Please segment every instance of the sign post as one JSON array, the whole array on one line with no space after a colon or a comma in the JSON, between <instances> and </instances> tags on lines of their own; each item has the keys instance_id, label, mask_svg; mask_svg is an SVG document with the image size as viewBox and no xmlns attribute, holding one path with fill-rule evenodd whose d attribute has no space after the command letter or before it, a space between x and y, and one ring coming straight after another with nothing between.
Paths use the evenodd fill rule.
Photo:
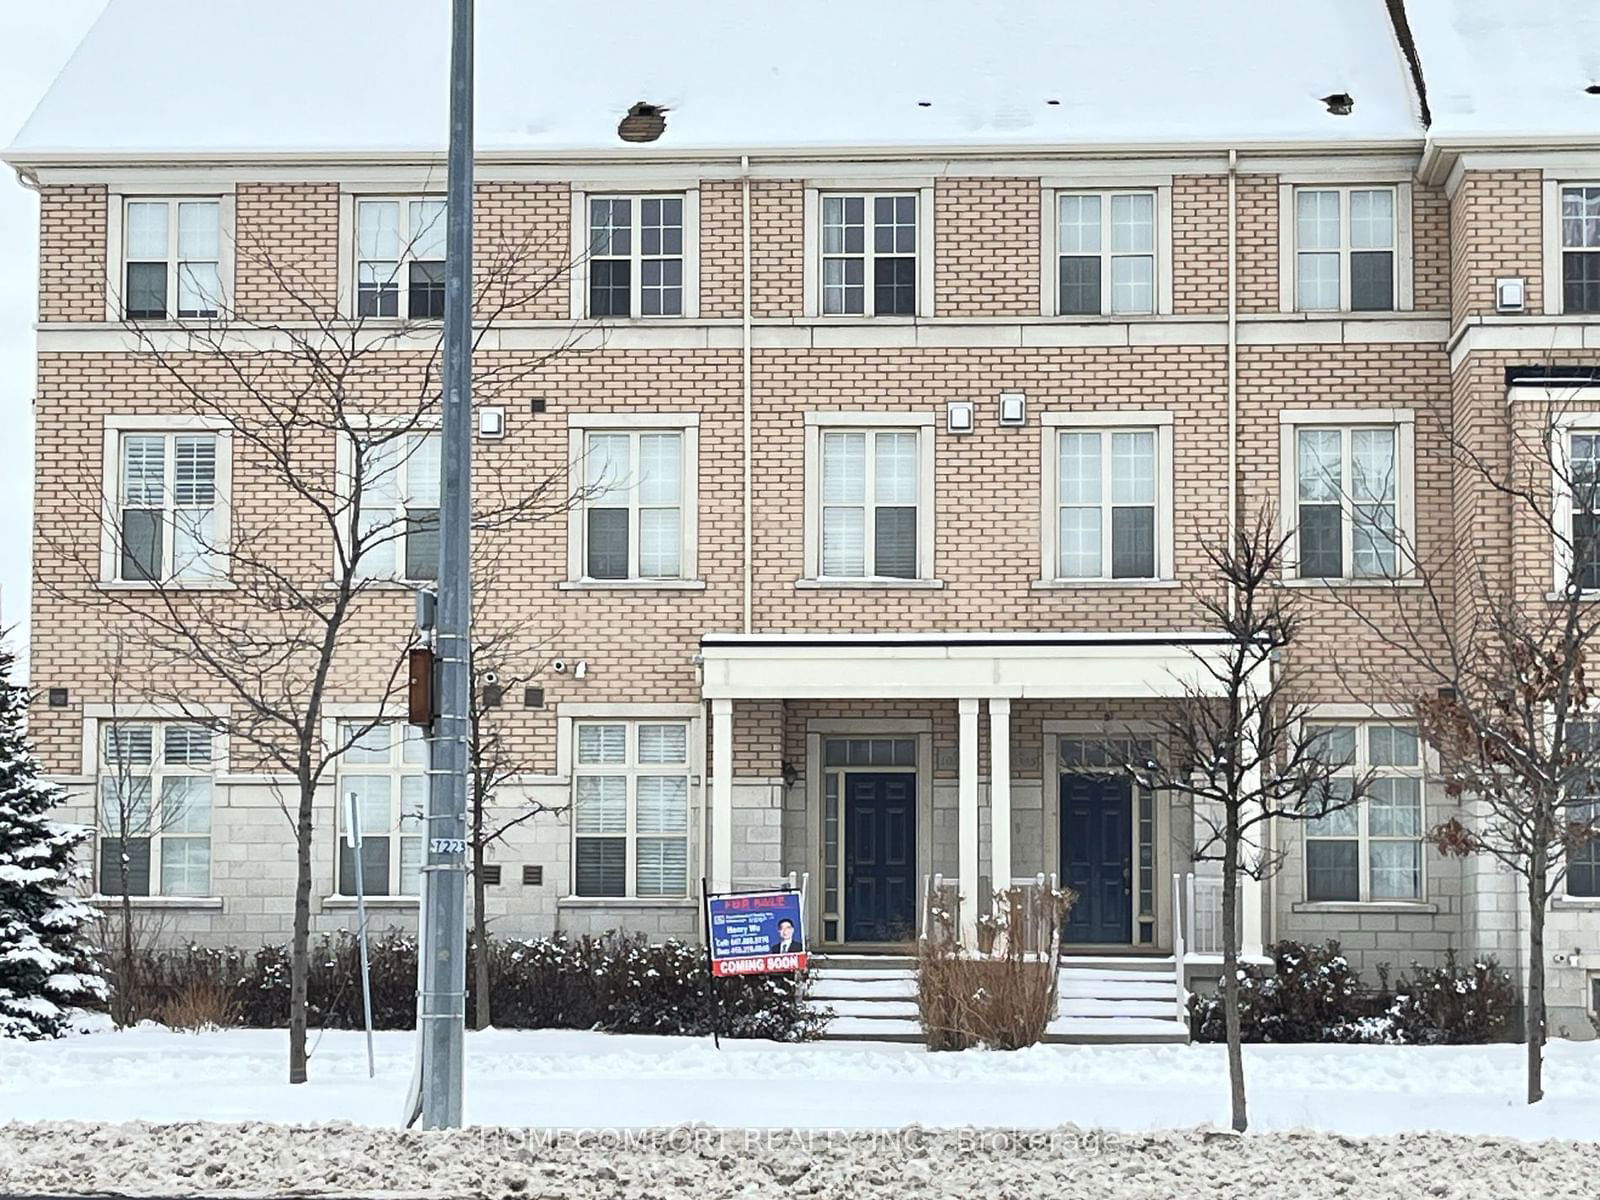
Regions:
<instances>
[{"instance_id":1,"label":"sign post","mask_svg":"<svg viewBox=\"0 0 1600 1200\"><path fill-rule=\"evenodd\" d=\"M369 1071L369 1078L375 1077L368 941L368 928L364 892L364 867L357 795L352 792L347 795L345 830L345 841L351 852L356 890L358 921L357 933L362 984L363 1010Z\"/></svg>"}]
</instances>

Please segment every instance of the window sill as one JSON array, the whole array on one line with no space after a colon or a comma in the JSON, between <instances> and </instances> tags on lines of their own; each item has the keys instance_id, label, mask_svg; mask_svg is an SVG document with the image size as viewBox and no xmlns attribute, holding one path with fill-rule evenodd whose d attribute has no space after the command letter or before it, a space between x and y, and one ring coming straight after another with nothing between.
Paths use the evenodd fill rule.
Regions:
<instances>
[{"instance_id":1,"label":"window sill","mask_svg":"<svg viewBox=\"0 0 1600 1200\"><path fill-rule=\"evenodd\" d=\"M681 908L694 906L699 903L695 897L673 898L615 897L593 897L565 896L557 899L557 907L573 909L601 909L622 907L647 909L652 908Z\"/></svg>"},{"instance_id":2,"label":"window sill","mask_svg":"<svg viewBox=\"0 0 1600 1200\"><path fill-rule=\"evenodd\" d=\"M223 900L219 897L153 896L135 896L127 899L131 907L145 909L187 909L220 911L223 907ZM124 900L122 896L97 893L85 898L87 903L103 908L123 906Z\"/></svg>"},{"instance_id":3,"label":"window sill","mask_svg":"<svg viewBox=\"0 0 1600 1200\"><path fill-rule=\"evenodd\" d=\"M1551 899L1551 909L1561 911L1600 911L1600 897L1558 896Z\"/></svg>"},{"instance_id":4,"label":"window sill","mask_svg":"<svg viewBox=\"0 0 1600 1200\"><path fill-rule=\"evenodd\" d=\"M1590 589L1583 589L1578 593L1577 598L1580 602L1591 603L1600 599L1600 590ZM1568 593L1553 590L1545 592L1544 596L1545 602L1556 603L1564 602L1571 598Z\"/></svg>"},{"instance_id":5,"label":"window sill","mask_svg":"<svg viewBox=\"0 0 1600 1200\"><path fill-rule=\"evenodd\" d=\"M188 591L234 591L238 587L233 581L226 579L214 580L172 580L163 582L143 581L99 580L95 585L100 591L127 592Z\"/></svg>"},{"instance_id":6,"label":"window sill","mask_svg":"<svg viewBox=\"0 0 1600 1200\"><path fill-rule=\"evenodd\" d=\"M1321 901L1317 902L1299 901L1291 905L1294 913L1327 913L1436 915L1440 907L1435 903L1424 901Z\"/></svg>"},{"instance_id":7,"label":"window sill","mask_svg":"<svg viewBox=\"0 0 1600 1200\"><path fill-rule=\"evenodd\" d=\"M793 587L802 590L837 589L894 589L937 590L945 588L944 581L937 579L910 579L877 577L856 579L848 578L807 578L796 579Z\"/></svg>"},{"instance_id":8,"label":"window sill","mask_svg":"<svg viewBox=\"0 0 1600 1200\"><path fill-rule=\"evenodd\" d=\"M1414 576L1397 579L1329 578L1286 577L1281 582L1282 586L1294 588L1331 590L1338 589L1375 589L1420 588L1423 582Z\"/></svg>"},{"instance_id":9,"label":"window sill","mask_svg":"<svg viewBox=\"0 0 1600 1200\"><path fill-rule=\"evenodd\" d=\"M1030 589L1038 591L1086 589L1169 589L1181 586L1178 580L1170 579L1151 579L1130 578L1126 579L1073 579L1035 580L1030 583Z\"/></svg>"},{"instance_id":10,"label":"window sill","mask_svg":"<svg viewBox=\"0 0 1600 1200\"><path fill-rule=\"evenodd\" d=\"M419 898L415 896L369 896L365 898L366 907L393 908L393 909L414 908L419 905ZM353 909L357 907L357 897L340 894L323 898L322 909Z\"/></svg>"},{"instance_id":11,"label":"window sill","mask_svg":"<svg viewBox=\"0 0 1600 1200\"><path fill-rule=\"evenodd\" d=\"M557 585L559 590L568 591L705 591L707 586L705 580L667 579L638 579L616 580L580 579L562 581Z\"/></svg>"}]
</instances>

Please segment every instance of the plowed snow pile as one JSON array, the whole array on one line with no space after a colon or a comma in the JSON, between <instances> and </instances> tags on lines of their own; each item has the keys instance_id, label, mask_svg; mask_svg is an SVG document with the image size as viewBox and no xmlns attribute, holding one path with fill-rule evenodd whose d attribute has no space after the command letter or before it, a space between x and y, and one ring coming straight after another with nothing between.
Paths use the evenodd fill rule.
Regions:
<instances>
[{"instance_id":1,"label":"plowed snow pile","mask_svg":"<svg viewBox=\"0 0 1600 1200\"><path fill-rule=\"evenodd\" d=\"M1592 1197L1600 1169L1600 1145L1435 1135L1361 1139L1326 1134L1285 1133L1240 1137L1222 1133L1094 1134L1070 1129L1016 1133L912 1130L896 1132L720 1131L696 1127L591 1137L497 1129L416 1134L347 1125L287 1126L260 1124L95 1125L54 1123L0 1126L0 1192L226 1195L230 1192L425 1196L661 1200L791 1196L862 1199L918 1197L1068 1198L1273 1197L1314 1200L1325 1197Z\"/></svg>"}]
</instances>

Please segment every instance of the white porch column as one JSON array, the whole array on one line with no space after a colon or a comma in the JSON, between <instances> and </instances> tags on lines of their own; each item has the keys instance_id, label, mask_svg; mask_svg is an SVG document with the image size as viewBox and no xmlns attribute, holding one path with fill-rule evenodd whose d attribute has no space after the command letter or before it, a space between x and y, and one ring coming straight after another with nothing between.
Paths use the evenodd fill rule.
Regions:
<instances>
[{"instance_id":1,"label":"white porch column","mask_svg":"<svg viewBox=\"0 0 1600 1200\"><path fill-rule=\"evenodd\" d=\"M978 719L979 701L975 698L959 699L958 822L959 927L962 945L970 948L977 946L977 924L979 909L979 869L978 758Z\"/></svg>"},{"instance_id":2,"label":"white porch column","mask_svg":"<svg viewBox=\"0 0 1600 1200\"><path fill-rule=\"evenodd\" d=\"M710 810L710 889L715 892L731 890L733 870L732 821L733 748L732 703L731 699L712 699L712 753Z\"/></svg>"},{"instance_id":3,"label":"white porch column","mask_svg":"<svg viewBox=\"0 0 1600 1200\"><path fill-rule=\"evenodd\" d=\"M991 816L991 888L997 892L1010 888L1013 873L1011 846L1011 817L1010 698L991 698L989 702L991 761L990 796Z\"/></svg>"}]
</instances>

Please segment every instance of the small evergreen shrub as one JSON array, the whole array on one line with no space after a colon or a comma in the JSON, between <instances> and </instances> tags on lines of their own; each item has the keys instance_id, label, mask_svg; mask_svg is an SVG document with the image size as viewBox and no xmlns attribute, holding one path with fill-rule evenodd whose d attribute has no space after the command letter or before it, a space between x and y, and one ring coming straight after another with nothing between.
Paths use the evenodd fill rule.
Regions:
<instances>
[{"instance_id":1,"label":"small evergreen shrub","mask_svg":"<svg viewBox=\"0 0 1600 1200\"><path fill-rule=\"evenodd\" d=\"M713 1023L704 950L676 940L653 944L641 936L610 935L603 937L493 940L479 952L489 953L492 1009L497 1027L591 1029L614 1032L709 1036ZM142 1017L185 1013L193 997L205 995L210 1011L223 1013L245 1028L286 1026L289 1007L289 955L286 946L268 945L256 951L188 946L143 951L137 975L140 996L118 1001ZM796 1041L818 1037L829 1015L810 1006L806 977L770 976L717 980L720 1031L724 1036ZM307 1017L314 1028L360 1029L363 1022L359 948L354 936L340 932L312 944ZM414 1028L417 957L415 935L392 930L371 939L369 951L374 1029ZM471 1022L474 999L469 985L468 1018Z\"/></svg>"},{"instance_id":2,"label":"small evergreen shrub","mask_svg":"<svg viewBox=\"0 0 1600 1200\"><path fill-rule=\"evenodd\" d=\"M1505 1035L1517 999L1510 976L1491 959L1477 962L1463 972L1451 951L1439 969L1413 965L1411 978L1400 977L1391 993L1385 971L1379 990L1368 989L1340 951L1339 942L1329 941L1317 946L1283 940L1270 948L1275 970L1244 966L1240 983L1241 1036L1245 1042L1270 1043L1298 1042L1321 1043L1464 1044L1492 1041ZM1226 1040L1221 989L1211 994L1195 994L1191 999L1191 1030L1196 1041L1219 1042Z\"/></svg>"}]
</instances>

